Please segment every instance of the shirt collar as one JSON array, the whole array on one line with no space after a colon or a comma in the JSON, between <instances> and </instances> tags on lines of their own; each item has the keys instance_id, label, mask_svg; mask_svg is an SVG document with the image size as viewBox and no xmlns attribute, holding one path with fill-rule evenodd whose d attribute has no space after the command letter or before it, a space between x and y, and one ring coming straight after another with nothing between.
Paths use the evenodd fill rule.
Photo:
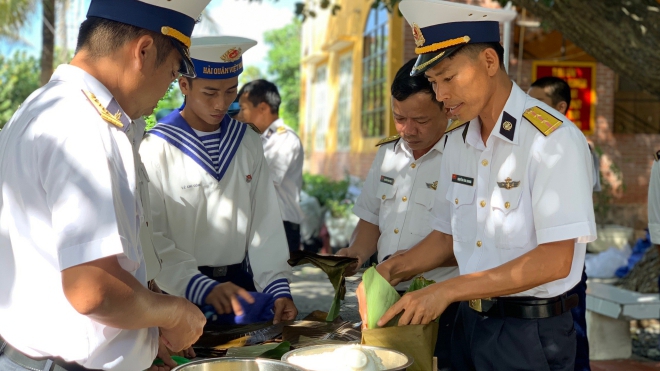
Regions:
<instances>
[{"instance_id":1,"label":"shirt collar","mask_svg":"<svg viewBox=\"0 0 660 371\"><path fill-rule=\"evenodd\" d=\"M403 152L412 159L413 157L413 151L409 146L406 141L401 138L397 142L394 149L396 154ZM443 153L445 140L445 135L443 135L429 151L418 159L419 160L423 158L433 151L437 151L441 154Z\"/></svg>"},{"instance_id":2,"label":"shirt collar","mask_svg":"<svg viewBox=\"0 0 660 371\"><path fill-rule=\"evenodd\" d=\"M98 80L93 76L82 69L78 67L66 64L64 64L57 67L49 81L76 82L82 84L84 90L88 91L95 95L99 102L112 114L121 113L120 120L123 125L122 131L127 131L130 126L132 120L126 115L125 111L121 108L108 89Z\"/></svg>"},{"instance_id":3,"label":"shirt collar","mask_svg":"<svg viewBox=\"0 0 660 371\"><path fill-rule=\"evenodd\" d=\"M284 126L285 126L283 120L279 118L276 120L261 134L262 138L264 138L269 139L272 134L276 133L278 128Z\"/></svg>"}]
</instances>

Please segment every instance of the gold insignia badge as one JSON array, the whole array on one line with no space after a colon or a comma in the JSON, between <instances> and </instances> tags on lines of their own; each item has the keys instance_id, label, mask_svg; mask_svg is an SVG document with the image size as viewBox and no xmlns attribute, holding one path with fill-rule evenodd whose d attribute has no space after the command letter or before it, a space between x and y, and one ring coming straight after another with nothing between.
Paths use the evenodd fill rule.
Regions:
<instances>
[{"instance_id":1,"label":"gold insignia badge","mask_svg":"<svg viewBox=\"0 0 660 371\"><path fill-rule=\"evenodd\" d=\"M242 55L242 49L240 48L232 48L228 50L219 58L225 62L233 62L239 59Z\"/></svg>"},{"instance_id":2,"label":"gold insignia badge","mask_svg":"<svg viewBox=\"0 0 660 371\"><path fill-rule=\"evenodd\" d=\"M90 102L94 106L101 116L104 121L120 128L123 128L124 126L120 119L121 119L121 112L119 111L113 115L102 105L94 94L90 92L83 90L83 92Z\"/></svg>"},{"instance_id":3,"label":"gold insignia badge","mask_svg":"<svg viewBox=\"0 0 660 371\"><path fill-rule=\"evenodd\" d=\"M422 47L426 41L423 35L419 26L415 23L414 22L411 26L415 43L417 47Z\"/></svg>"},{"instance_id":4,"label":"gold insignia badge","mask_svg":"<svg viewBox=\"0 0 660 371\"><path fill-rule=\"evenodd\" d=\"M282 126L281 126L277 128L277 132L278 134L282 134L286 132L286 128Z\"/></svg>"},{"instance_id":5,"label":"gold insignia badge","mask_svg":"<svg viewBox=\"0 0 660 371\"><path fill-rule=\"evenodd\" d=\"M513 188L515 188L519 186L521 182L519 181L511 181L513 180L509 177L507 177L504 182L497 182L497 184L499 188L503 188L509 190Z\"/></svg>"},{"instance_id":6,"label":"gold insignia badge","mask_svg":"<svg viewBox=\"0 0 660 371\"><path fill-rule=\"evenodd\" d=\"M503 126L504 130L509 131L513 128L513 126L511 122L509 121L505 121L503 124Z\"/></svg>"},{"instance_id":7,"label":"gold insignia badge","mask_svg":"<svg viewBox=\"0 0 660 371\"><path fill-rule=\"evenodd\" d=\"M435 181L432 183L426 183L427 188L434 190L434 191L437 190L438 182L439 181Z\"/></svg>"}]
</instances>

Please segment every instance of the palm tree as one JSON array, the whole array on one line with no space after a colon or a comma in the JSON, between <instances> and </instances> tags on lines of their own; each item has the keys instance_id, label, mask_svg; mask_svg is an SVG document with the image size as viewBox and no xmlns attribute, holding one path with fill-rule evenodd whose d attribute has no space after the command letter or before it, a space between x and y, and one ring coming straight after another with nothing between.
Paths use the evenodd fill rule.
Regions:
<instances>
[{"instance_id":1,"label":"palm tree","mask_svg":"<svg viewBox=\"0 0 660 371\"><path fill-rule=\"evenodd\" d=\"M0 38L17 41L21 41L20 31L34 11L37 4L37 0L4 0L0 2ZM42 39L41 62L41 76L40 80L42 85L48 82L53 72L53 61L55 38L55 5L57 0L42 0Z\"/></svg>"}]
</instances>

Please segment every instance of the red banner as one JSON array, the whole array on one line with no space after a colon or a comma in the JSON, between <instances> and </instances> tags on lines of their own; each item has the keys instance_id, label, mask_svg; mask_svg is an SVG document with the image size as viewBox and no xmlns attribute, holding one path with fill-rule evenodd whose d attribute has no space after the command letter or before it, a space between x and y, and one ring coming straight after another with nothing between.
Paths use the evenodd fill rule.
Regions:
<instances>
[{"instance_id":1,"label":"red banner","mask_svg":"<svg viewBox=\"0 0 660 371\"><path fill-rule=\"evenodd\" d=\"M571 102L566 116L582 130L586 134L591 134L594 128L595 122L595 111L596 95L595 91L596 75L596 63L590 62L567 62L545 61L534 61L532 71L532 81L542 77L551 76L558 77L566 80L571 89Z\"/></svg>"}]
</instances>

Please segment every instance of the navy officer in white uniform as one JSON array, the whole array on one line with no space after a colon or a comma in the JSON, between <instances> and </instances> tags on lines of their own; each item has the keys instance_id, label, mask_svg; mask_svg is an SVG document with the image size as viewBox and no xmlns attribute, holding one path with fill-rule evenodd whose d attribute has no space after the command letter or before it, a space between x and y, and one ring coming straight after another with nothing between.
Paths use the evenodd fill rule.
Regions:
<instances>
[{"instance_id":1,"label":"navy officer in white uniform","mask_svg":"<svg viewBox=\"0 0 660 371\"><path fill-rule=\"evenodd\" d=\"M393 284L410 275L425 271L455 257L462 275L406 295L378 320L382 324L403 311L399 324L427 323L437 318L452 302L461 302L452 338L452 367L457 370L573 370L576 350L575 331L570 310L579 302L576 295L565 294L580 281L587 243L596 239L596 230L592 201L592 163L585 137L565 116L543 103L530 97L510 80L504 68L499 23L515 18L513 12L435 0L402 0L400 10L412 27L417 46L418 60L411 73L425 75L433 86L437 97L458 121L449 126L433 211L432 234L407 252L393 257L378 266L381 274Z\"/></svg>"},{"instance_id":2,"label":"navy officer in white uniform","mask_svg":"<svg viewBox=\"0 0 660 371\"><path fill-rule=\"evenodd\" d=\"M176 110L161 120L147 135L139 149L149 178L149 191L154 233L152 240L163 267L155 279L162 290L170 294L185 297L199 306L212 305L219 314L243 314L239 296L251 304L252 298L248 291L263 292L274 296L274 321L293 320L297 314L289 287L292 271L287 262L289 254L276 194L265 158L259 134L248 125L233 119L227 115L228 108L237 96L239 75L243 70L242 54L257 43L251 39L224 36L192 38L191 57L198 73L196 78L181 77L178 82L185 97L184 108Z\"/></svg>"},{"instance_id":3,"label":"navy officer in white uniform","mask_svg":"<svg viewBox=\"0 0 660 371\"><path fill-rule=\"evenodd\" d=\"M0 370L143 370L150 367L159 347L159 337L173 352L188 347L201 336L205 319L200 310L185 299L154 293L148 289L143 252L138 236L143 211L138 198L137 175L139 164L133 145L135 130L131 120L150 113L179 73L194 77L194 67L188 55L191 34L196 21L209 0L175 0L167 2L124 0L92 0L85 20L80 28L76 53L70 64L58 66L48 84L29 96L0 133L0 273L0 332L8 344L0 345Z\"/></svg>"},{"instance_id":4,"label":"navy officer in white uniform","mask_svg":"<svg viewBox=\"0 0 660 371\"><path fill-rule=\"evenodd\" d=\"M448 122L442 103L436 100L431 85L423 75L409 76L416 61L416 57L403 65L396 74L391 87L391 105L396 129L399 134L380 141L378 151L353 210L360 219L351 239L349 247L338 251L337 255L358 258L358 263L347 273L351 275L377 251L379 263L399 252L405 251L418 243L432 231L430 224L431 210L437 190L445 141L442 139ZM453 303L441 317L435 355L441 370L450 368L450 339L458 303ZM438 282L458 276L458 270L454 261L453 267L442 267L423 273L424 278ZM397 285L397 291L405 291L411 282L407 281Z\"/></svg>"}]
</instances>

